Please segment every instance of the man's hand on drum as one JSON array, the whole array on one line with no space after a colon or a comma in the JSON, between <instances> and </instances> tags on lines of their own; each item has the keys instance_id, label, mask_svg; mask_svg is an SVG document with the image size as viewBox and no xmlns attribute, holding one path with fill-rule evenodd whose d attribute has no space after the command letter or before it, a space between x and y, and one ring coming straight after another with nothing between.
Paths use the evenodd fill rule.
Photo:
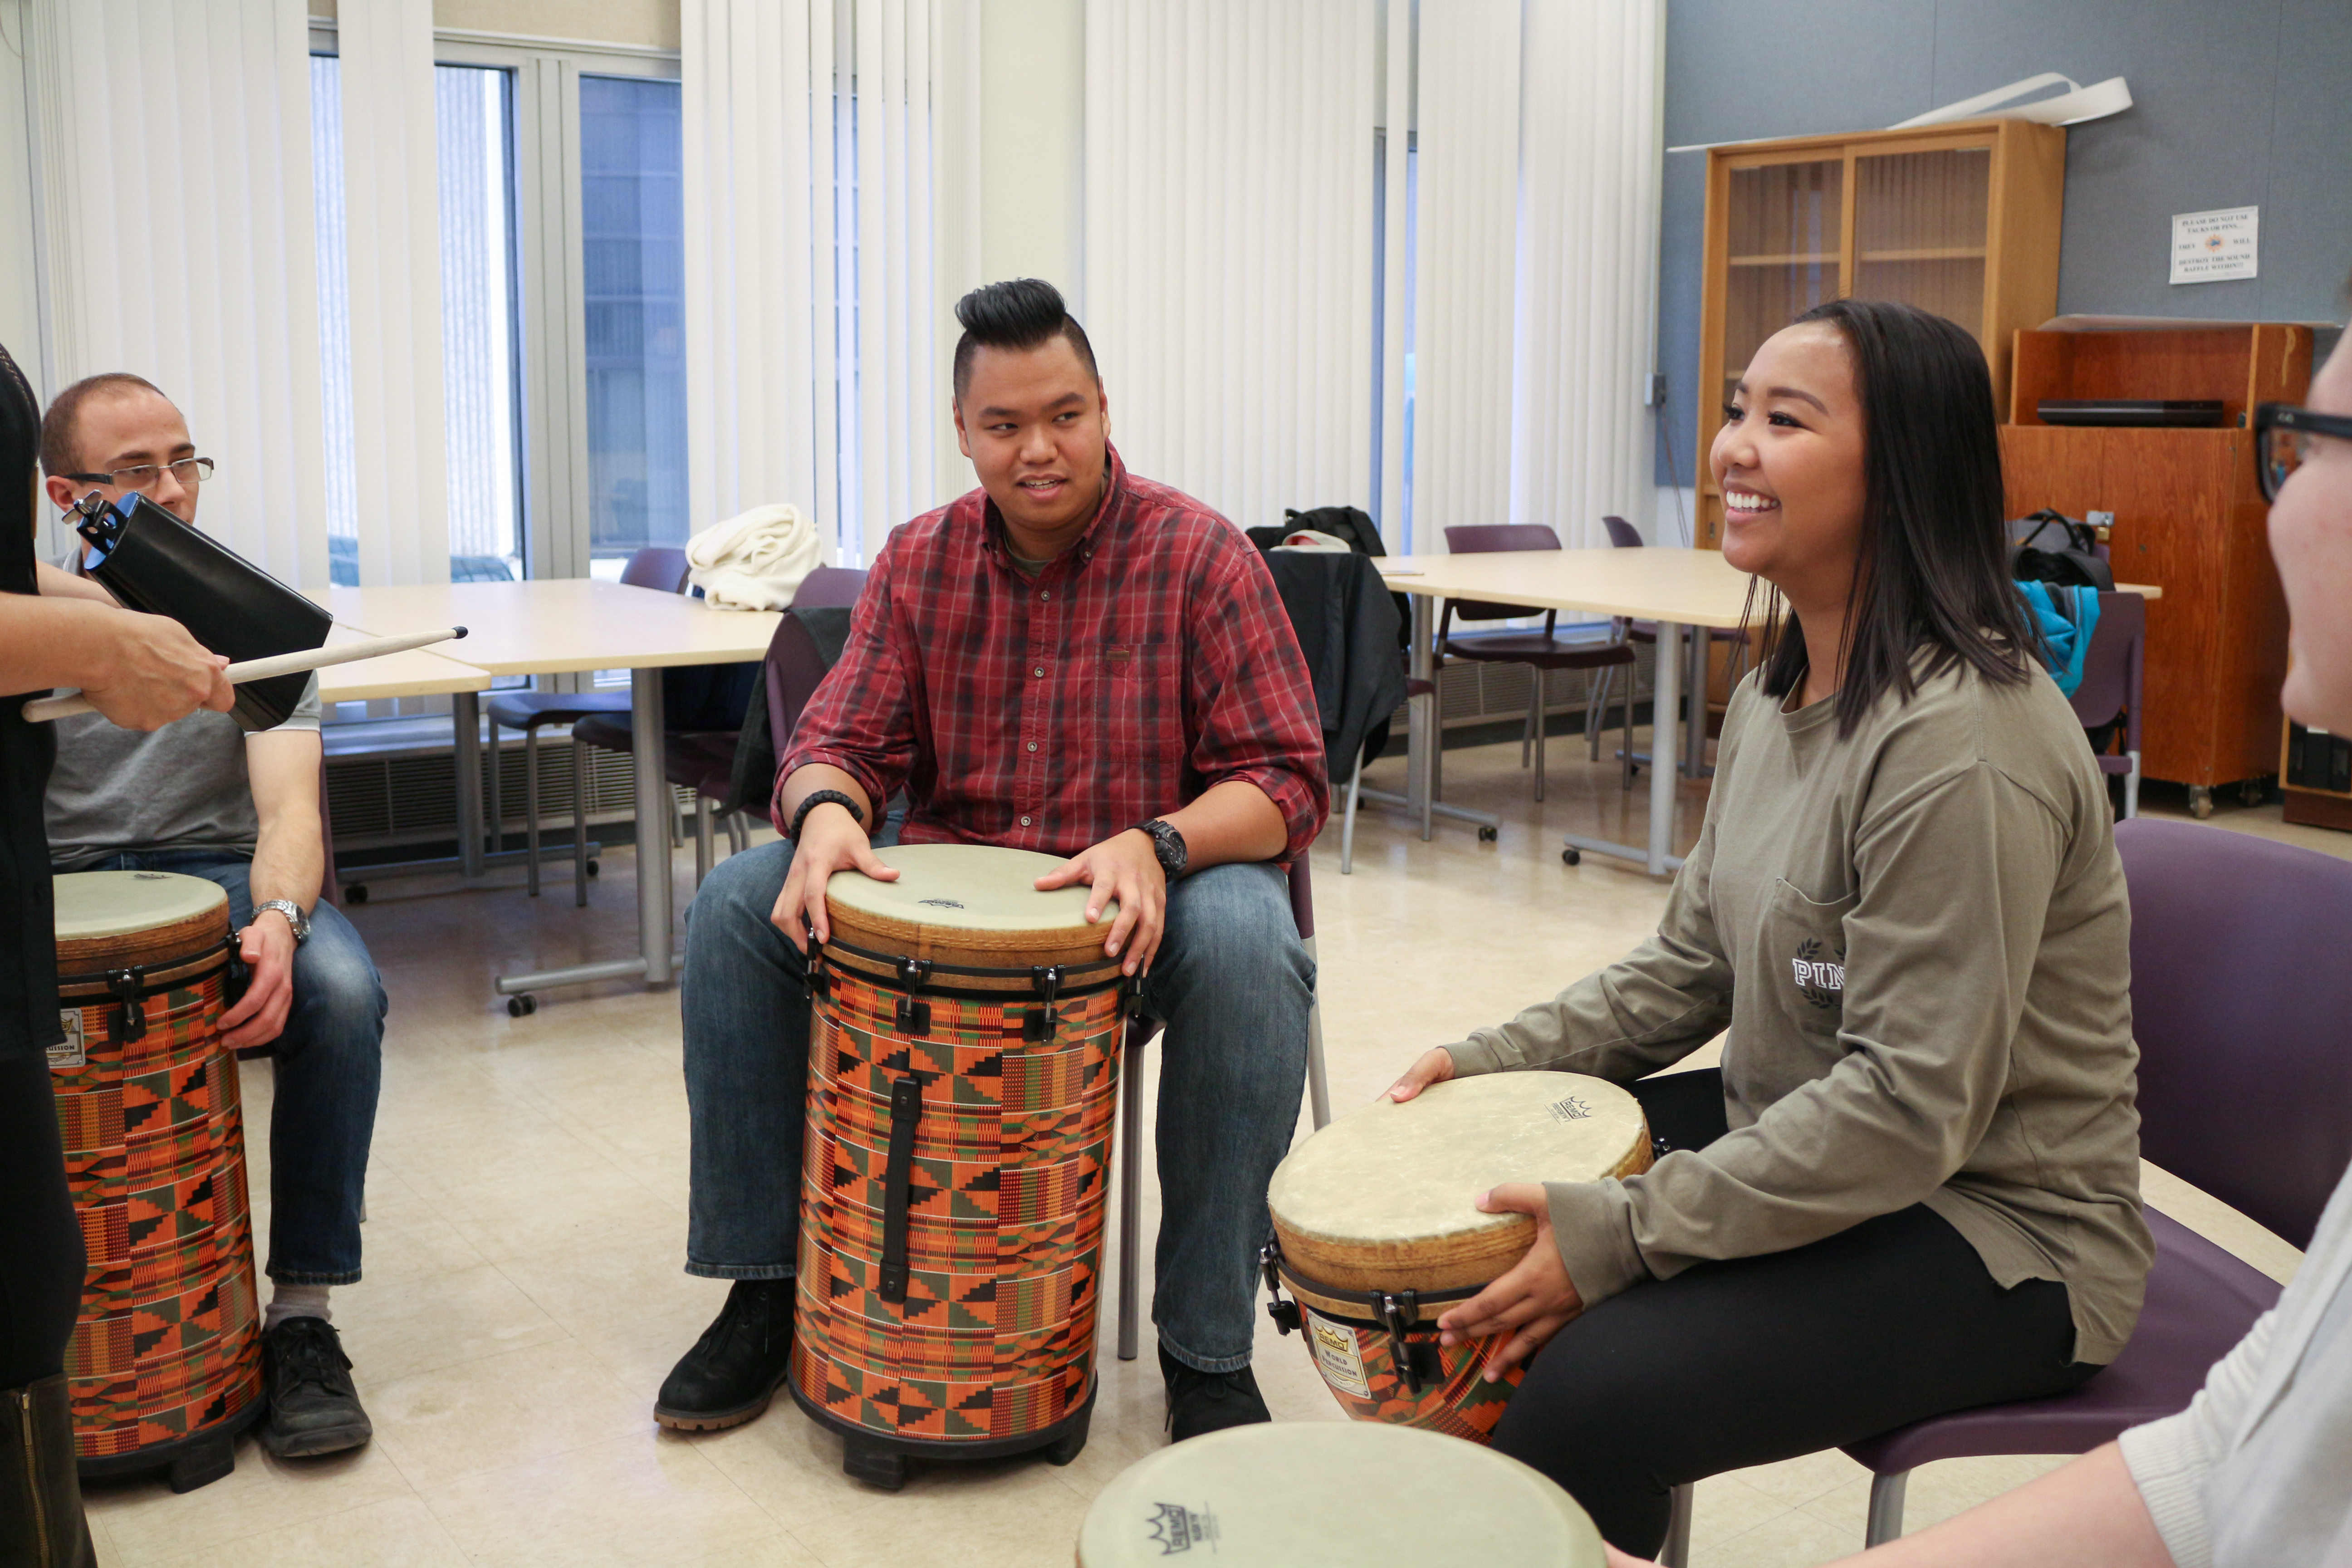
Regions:
<instances>
[{"instance_id":1,"label":"man's hand on drum","mask_svg":"<svg viewBox=\"0 0 2352 1568\"><path fill-rule=\"evenodd\" d=\"M1091 889L1085 914L1089 922L1100 920L1104 910L1116 903L1118 912L1103 951L1110 957L1125 956L1121 973L1130 976L1147 973L1164 931L1168 884L1150 836L1139 829L1128 829L1077 854L1060 868L1037 879L1034 886L1042 891L1082 883Z\"/></svg>"},{"instance_id":2,"label":"man's hand on drum","mask_svg":"<svg viewBox=\"0 0 2352 1568\"><path fill-rule=\"evenodd\" d=\"M1555 1244L1545 1191L1539 1183L1517 1183L1499 1185L1480 1196L1476 1206L1484 1213L1521 1213L1536 1220L1537 1237L1524 1258L1475 1296L1440 1317L1441 1343L1451 1346L1470 1339L1509 1334L1508 1342L1489 1356L1484 1372L1487 1381L1498 1381L1509 1365L1523 1363L1584 1309Z\"/></svg>"},{"instance_id":3,"label":"man's hand on drum","mask_svg":"<svg viewBox=\"0 0 2352 1568\"><path fill-rule=\"evenodd\" d=\"M1386 1097L1398 1103L1411 1100L1431 1085L1450 1080L1455 1074L1455 1066L1450 1052L1443 1047L1425 1051L1385 1093Z\"/></svg>"},{"instance_id":4,"label":"man's hand on drum","mask_svg":"<svg viewBox=\"0 0 2352 1568\"><path fill-rule=\"evenodd\" d=\"M850 868L880 881L895 881L900 873L877 858L865 825L845 806L830 801L816 805L803 820L787 879L772 911L771 920L798 949L806 952L805 931L813 926L820 942L831 940L824 892L832 874ZM816 789L840 786L822 780L795 792L803 769L787 781L785 805L796 810L798 800Z\"/></svg>"}]
</instances>

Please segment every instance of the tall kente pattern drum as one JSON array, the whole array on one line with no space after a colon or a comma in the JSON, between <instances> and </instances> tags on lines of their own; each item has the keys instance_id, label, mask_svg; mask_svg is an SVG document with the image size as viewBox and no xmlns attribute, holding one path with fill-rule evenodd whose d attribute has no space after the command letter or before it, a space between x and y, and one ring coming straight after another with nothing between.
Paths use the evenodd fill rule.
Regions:
<instances>
[{"instance_id":1,"label":"tall kente pattern drum","mask_svg":"<svg viewBox=\"0 0 2352 1568\"><path fill-rule=\"evenodd\" d=\"M54 883L64 1047L52 1048L53 1083L71 1189L86 1242L87 1269L82 1312L67 1356L80 1470L89 1477L164 1468L174 1489L185 1491L229 1472L234 1436L262 1413L259 1321L236 1065L219 1036L231 949L227 895L206 879L148 870L60 875Z\"/></svg>"},{"instance_id":2,"label":"tall kente pattern drum","mask_svg":"<svg viewBox=\"0 0 2352 1568\"><path fill-rule=\"evenodd\" d=\"M1527 1215L1483 1213L1474 1205L1478 1192L1508 1181L1591 1181L1639 1173L1652 1163L1652 1147L1640 1102L1616 1084L1580 1075L1535 1070L1440 1082L1402 1105L1383 1099L1330 1123L1289 1152L1272 1178L1267 1197L1276 1240L1265 1249L1264 1268L1275 1321L1283 1332L1299 1330L1325 1383L1348 1415L1486 1442L1524 1373L1515 1365L1497 1382L1484 1378L1485 1363L1501 1345L1493 1338L1441 1345L1437 1321L1449 1308L1474 1296L1522 1258L1537 1232Z\"/></svg>"},{"instance_id":3,"label":"tall kente pattern drum","mask_svg":"<svg viewBox=\"0 0 2352 1568\"><path fill-rule=\"evenodd\" d=\"M1039 1448L1065 1463L1083 1447L1094 1392L1093 1364L1125 989L1103 946L1109 921L1086 921L1084 887L1040 894L1030 884L1061 862L1051 856L972 846L909 846L877 852L902 874L895 883L839 872L827 888L831 941L812 946L813 1016L792 1389L804 1410L845 1436L846 1471L887 1489L903 1484L907 1458L987 1458Z\"/></svg>"}]
</instances>

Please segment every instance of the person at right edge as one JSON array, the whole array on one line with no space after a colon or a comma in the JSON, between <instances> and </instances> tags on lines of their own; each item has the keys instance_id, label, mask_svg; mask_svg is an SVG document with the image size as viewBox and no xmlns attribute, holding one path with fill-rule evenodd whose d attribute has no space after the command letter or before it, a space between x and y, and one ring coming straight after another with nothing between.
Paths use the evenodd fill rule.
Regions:
<instances>
[{"instance_id":1,"label":"person at right edge","mask_svg":"<svg viewBox=\"0 0 2352 1568\"><path fill-rule=\"evenodd\" d=\"M1547 1003L1423 1057L1389 1092L1401 1101L1447 1078L1502 1070L1575 1070L1627 1084L1670 1152L1622 1182L1501 1184L1480 1205L1534 1216L1537 1240L1518 1266L1439 1320L1444 1338L1503 1336L1489 1369L1528 1362L1493 1440L1574 1495L1614 1548L1651 1555L1668 1533L1671 1487L1854 1441L1941 1412L2064 1392L2117 1355L2135 1326L2154 1248L2139 1208L2126 893L2106 793L2076 718L2045 671L2006 566L2002 480L1990 377L1979 345L1958 326L1906 305L1843 300L1817 307L1761 346L1733 392L1711 460L1727 508L1723 554L1773 592L1759 665L1731 697L1707 816L1653 939ZM1727 1030L1720 1068L1656 1075Z\"/></svg>"},{"instance_id":2,"label":"person at right edge","mask_svg":"<svg viewBox=\"0 0 2352 1568\"><path fill-rule=\"evenodd\" d=\"M64 1358L79 1313L86 1256L69 1194L46 1049L63 1042L56 981L52 890L43 802L55 744L49 727L22 718L24 699L78 685L108 720L130 729L153 730L204 707L226 713L234 701L223 658L205 651L176 622L70 597L42 596L65 585L62 574L35 562L36 476L39 405L16 361L0 346L0 1563L14 1568L92 1568L96 1561L80 1502Z\"/></svg>"}]
</instances>

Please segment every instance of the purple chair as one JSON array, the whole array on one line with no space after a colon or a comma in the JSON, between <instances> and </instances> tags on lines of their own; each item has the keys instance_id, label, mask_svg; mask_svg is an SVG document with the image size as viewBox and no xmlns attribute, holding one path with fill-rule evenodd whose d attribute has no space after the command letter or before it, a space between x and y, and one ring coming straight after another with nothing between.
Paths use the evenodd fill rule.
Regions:
<instances>
[{"instance_id":1,"label":"purple chair","mask_svg":"<svg viewBox=\"0 0 2352 1568\"><path fill-rule=\"evenodd\" d=\"M2069 700L2087 731L2120 722L2121 755L2102 752L2095 757L2104 774L2123 776L2125 784L2124 818L2136 817L2140 773L2143 678L2147 603L2139 594L2105 591L2098 594L2099 616L2085 655L2081 682Z\"/></svg>"},{"instance_id":2,"label":"purple chair","mask_svg":"<svg viewBox=\"0 0 2352 1568\"><path fill-rule=\"evenodd\" d=\"M1121 1072L1124 1126L1120 1132L1119 1249L1117 1351L1120 1360L1134 1360L1138 1353L1141 1310L1140 1261L1146 1247L1142 1231L1142 1053L1159 1026L1137 1016L1128 1025ZM1321 1037L1319 1003L1311 1002L1308 1020L1307 1094L1313 1126L1319 1131L1330 1121L1328 1081ZM1316 950L1309 860L1304 853L1287 869L1289 901L1298 934L1311 959Z\"/></svg>"},{"instance_id":3,"label":"purple chair","mask_svg":"<svg viewBox=\"0 0 2352 1568\"><path fill-rule=\"evenodd\" d=\"M847 607L855 605L867 574L862 569L820 566L812 571L796 590L793 603L794 607L809 608L830 607Z\"/></svg>"},{"instance_id":4,"label":"purple chair","mask_svg":"<svg viewBox=\"0 0 2352 1568\"><path fill-rule=\"evenodd\" d=\"M500 837L500 735L507 727L522 731L525 740L525 811L527 888L529 896L539 897L541 869L538 772L538 734L541 728L563 728L594 715L627 714L631 699L627 692L547 692L518 691L492 694L481 705L491 724L489 809L494 840ZM620 575L623 584L674 594L686 591L689 566L684 549L649 546L633 553ZM585 907L589 860L586 842L588 763L582 744L574 739L575 797L573 848L575 906Z\"/></svg>"},{"instance_id":5,"label":"purple chair","mask_svg":"<svg viewBox=\"0 0 2352 1568\"><path fill-rule=\"evenodd\" d=\"M1587 704L1586 730L1592 760L1599 760L1599 718L1605 713L1615 668L1633 666L1635 654L1621 635L1604 643L1564 642L1553 635L1557 611L1508 604L1450 599L1445 602L1436 640L1436 668L1447 659L1528 665L1531 672L1530 694L1522 746L1522 766L1528 766L1532 750L1534 799L1545 799L1545 710L1549 672L1555 669L1601 670ZM1454 526L1444 529L1449 551L1455 553L1560 550L1558 534L1542 524ZM1466 639L1452 638L1451 625L1457 616L1465 622L1519 618L1539 613L1545 617L1542 631L1492 634ZM1629 672L1628 688L1620 708L1627 757L1631 755L1632 676ZM1630 761L1625 776L1630 788Z\"/></svg>"},{"instance_id":6,"label":"purple chair","mask_svg":"<svg viewBox=\"0 0 2352 1568\"><path fill-rule=\"evenodd\" d=\"M2132 896L2132 1004L2140 1058L2137 1091L2142 1152L2148 1160L2236 1208L2298 1247L2307 1246L2329 1195L2352 1160L2352 1077L2343 1067L2352 1031L2352 971L2341 955L2352 921L2352 862L2230 831L2173 821L2133 819L2115 829ZM2158 1251L2135 1336L2114 1364L2066 1394L1932 1417L1844 1449L1874 1472L1866 1545L1899 1536L1907 1471L1928 1461L1972 1455L2084 1453L2134 1426L2183 1410L2212 1366L2276 1300L2281 1287L2255 1269L2158 1213L2147 1211Z\"/></svg>"}]
</instances>

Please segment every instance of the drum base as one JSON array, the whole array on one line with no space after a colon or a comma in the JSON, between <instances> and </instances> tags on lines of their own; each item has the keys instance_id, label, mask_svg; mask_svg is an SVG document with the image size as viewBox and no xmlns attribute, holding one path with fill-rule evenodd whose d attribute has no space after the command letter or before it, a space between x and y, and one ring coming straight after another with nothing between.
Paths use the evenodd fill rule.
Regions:
<instances>
[{"instance_id":1,"label":"drum base","mask_svg":"<svg viewBox=\"0 0 2352 1568\"><path fill-rule=\"evenodd\" d=\"M999 1458L1039 1451L1048 1462L1063 1467L1075 1460L1086 1447L1098 1382L1079 1409L1054 1425L1014 1437L984 1441L951 1442L892 1437L841 1420L805 1396L797 1384L788 1380L787 1384L802 1410L820 1426L843 1436L845 1446L844 1472L851 1478L887 1491L898 1491L907 1482L908 1459L951 1462Z\"/></svg>"},{"instance_id":2,"label":"drum base","mask_svg":"<svg viewBox=\"0 0 2352 1568\"><path fill-rule=\"evenodd\" d=\"M268 1408L267 1395L257 1397L226 1419L189 1436L141 1448L131 1453L79 1458L76 1472L84 1482L144 1475L160 1470L173 1494L184 1494L222 1479L234 1471L236 1439L262 1418Z\"/></svg>"}]
</instances>

